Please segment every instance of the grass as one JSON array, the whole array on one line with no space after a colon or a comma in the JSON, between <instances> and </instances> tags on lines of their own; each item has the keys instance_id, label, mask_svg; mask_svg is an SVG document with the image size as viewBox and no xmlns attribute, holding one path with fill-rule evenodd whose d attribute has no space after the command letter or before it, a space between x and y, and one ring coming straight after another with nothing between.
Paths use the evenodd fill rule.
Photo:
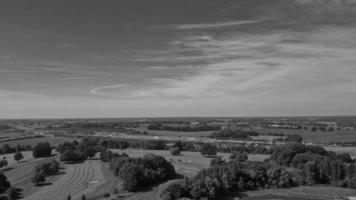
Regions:
<instances>
[{"instance_id":1,"label":"grass","mask_svg":"<svg viewBox=\"0 0 356 200\"><path fill-rule=\"evenodd\" d=\"M9 154L5 154L1 155L1 160L3 157L7 157L6 158L8 162L8 166L6 166L10 168L16 165L17 164L19 164L33 160L32 153L32 151L23 151L22 153L24 157L24 159L23 159L19 162L15 161L14 158L14 153Z\"/></svg>"},{"instance_id":2,"label":"grass","mask_svg":"<svg viewBox=\"0 0 356 200\"><path fill-rule=\"evenodd\" d=\"M175 131L157 130L149 130L145 127L141 127L139 128L135 128L135 130L141 131L145 131L149 134L147 135L156 136L169 136L194 137L194 138L201 137L208 137L214 131L201 131L191 132Z\"/></svg>"},{"instance_id":3,"label":"grass","mask_svg":"<svg viewBox=\"0 0 356 200\"><path fill-rule=\"evenodd\" d=\"M26 196L38 190L38 187L33 186L30 182L30 178L33 173L33 169L37 164L51 161L51 160L56 158L57 157L52 157L36 159L33 159L31 155L30 157L28 152L25 153L25 161L18 163L13 163L11 160L12 164L6 169L4 169L4 173L8 178L11 184L17 187L22 189L22 194ZM57 177L53 176L52 177L46 178L48 182L50 182L54 181ZM12 156L8 156L9 161L10 160Z\"/></svg>"},{"instance_id":4,"label":"grass","mask_svg":"<svg viewBox=\"0 0 356 200\"><path fill-rule=\"evenodd\" d=\"M311 199L344 199L350 196L356 196L356 190L352 189L335 187L323 186L300 186L302 187L297 187L286 189L269 189L254 191L250 191L246 193L248 200L272 199L265 195L276 195L282 198L272 198L275 199L302 199L306 199L304 200ZM231 200L234 198L228 198Z\"/></svg>"},{"instance_id":5,"label":"grass","mask_svg":"<svg viewBox=\"0 0 356 200\"><path fill-rule=\"evenodd\" d=\"M79 199L82 194L90 193L92 191L100 184L106 182L102 175L101 170L100 161L96 160L90 160L83 163L75 164L65 165L66 170L64 171L67 172L60 177L60 178L49 185L43 186L36 192L26 196L26 200L49 200L47 199L56 200L60 200L64 199L67 195L71 195L72 199Z\"/></svg>"},{"instance_id":6,"label":"grass","mask_svg":"<svg viewBox=\"0 0 356 200\"><path fill-rule=\"evenodd\" d=\"M38 138L22 139L10 141L2 142L0 142L0 146L5 145L3 144L8 144L12 147L16 147L17 145L24 146L30 145L33 146L40 142L48 142L52 145L50 146L56 146L60 144L68 141L69 142L76 140L80 141L81 140L76 138L60 137L40 137Z\"/></svg>"},{"instance_id":7,"label":"grass","mask_svg":"<svg viewBox=\"0 0 356 200\"><path fill-rule=\"evenodd\" d=\"M113 152L119 153L126 152L129 156L134 157L141 157L148 153L151 153L165 157L167 160L171 161L175 168L177 172L181 174L186 176L191 177L195 176L201 169L209 167L211 158L204 157L198 152L189 152L185 151L181 153L181 155L174 156L167 150L148 150L136 149L118 150L114 149ZM254 154L249 155L249 160L257 161L261 161L269 157L269 155ZM230 153L218 153L218 156L221 156L224 160L228 160Z\"/></svg>"},{"instance_id":8,"label":"grass","mask_svg":"<svg viewBox=\"0 0 356 200\"><path fill-rule=\"evenodd\" d=\"M352 156L350 157L356 158L356 147L340 147L328 146L324 148L327 150L332 151L336 153L348 153Z\"/></svg>"},{"instance_id":9,"label":"grass","mask_svg":"<svg viewBox=\"0 0 356 200\"><path fill-rule=\"evenodd\" d=\"M263 130L258 130L258 132L263 133L284 133L285 135L289 135L296 134L302 136L305 142L320 143L345 142L347 142L356 141L356 131L332 131L330 132L326 131L324 132L320 131L314 132L307 130L300 130L280 129L261 129Z\"/></svg>"}]
</instances>

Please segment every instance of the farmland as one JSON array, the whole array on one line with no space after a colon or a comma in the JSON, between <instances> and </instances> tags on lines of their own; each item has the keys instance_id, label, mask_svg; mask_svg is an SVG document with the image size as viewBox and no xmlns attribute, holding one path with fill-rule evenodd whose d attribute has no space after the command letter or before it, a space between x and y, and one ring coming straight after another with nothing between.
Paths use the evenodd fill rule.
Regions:
<instances>
[{"instance_id":1,"label":"farmland","mask_svg":"<svg viewBox=\"0 0 356 200\"><path fill-rule=\"evenodd\" d=\"M305 142L317 143L319 144L337 142L347 142L356 141L356 131L336 131L338 130L332 131L324 131L326 132L316 131L316 132L305 130L300 130L280 129L263 129L258 131L260 133L265 133L263 134L270 133L282 133L285 135L293 135L293 134L302 136Z\"/></svg>"},{"instance_id":2,"label":"farmland","mask_svg":"<svg viewBox=\"0 0 356 200\"><path fill-rule=\"evenodd\" d=\"M169 151L165 150L150 150L130 149L125 150L111 150L117 153L121 153L125 152L131 157L141 157L148 153L151 153L162 156L171 161L175 167L177 172L189 177L196 175L201 169L209 167L211 158L204 157L198 152L188 152L184 151L179 155L173 156ZM247 156L249 156L249 160L256 161L261 161L269 157L269 155L255 154L251 154ZM221 156L224 160L228 160L230 154L226 153L218 153L218 156Z\"/></svg>"},{"instance_id":3,"label":"farmland","mask_svg":"<svg viewBox=\"0 0 356 200\"><path fill-rule=\"evenodd\" d=\"M324 148L327 150L332 151L338 153L347 153L351 155L349 156L356 158L356 147L340 147L328 146Z\"/></svg>"},{"instance_id":4,"label":"farmland","mask_svg":"<svg viewBox=\"0 0 356 200\"><path fill-rule=\"evenodd\" d=\"M71 141L70 142L74 140L80 141L81 140L76 138L60 137L39 137L37 138L31 138L14 140L10 141L0 142L0 146L4 144L8 144L13 147L15 147L18 145L23 146L32 145L36 144L40 142L48 142L52 145L50 146L56 146L67 141Z\"/></svg>"}]
</instances>

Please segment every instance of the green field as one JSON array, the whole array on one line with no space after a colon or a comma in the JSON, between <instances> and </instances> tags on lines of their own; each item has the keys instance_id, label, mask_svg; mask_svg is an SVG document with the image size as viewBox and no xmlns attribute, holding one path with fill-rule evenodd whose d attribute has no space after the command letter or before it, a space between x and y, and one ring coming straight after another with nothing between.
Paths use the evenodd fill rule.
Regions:
<instances>
[{"instance_id":1,"label":"green field","mask_svg":"<svg viewBox=\"0 0 356 200\"><path fill-rule=\"evenodd\" d=\"M338 153L348 153L354 158L356 158L356 147L339 147L329 146L324 148L327 150L332 151Z\"/></svg>"},{"instance_id":2,"label":"green field","mask_svg":"<svg viewBox=\"0 0 356 200\"><path fill-rule=\"evenodd\" d=\"M347 142L356 141L356 131L332 131L330 132L326 131L324 132L320 131L314 132L306 130L301 130L281 129L261 129L263 130L258 130L259 133L265 133L263 134L272 133L282 133L286 135L290 135L295 134L302 136L305 142L310 143L308 142L315 143L321 143L342 142Z\"/></svg>"},{"instance_id":3,"label":"green field","mask_svg":"<svg viewBox=\"0 0 356 200\"><path fill-rule=\"evenodd\" d=\"M187 152L185 151L181 153L181 155L174 156L167 150L146 150L136 149L118 150L114 149L113 152L120 153L125 152L131 157L141 157L148 153L151 153L165 157L167 160L171 161L175 168L177 172L186 176L191 177L195 175L202 169L209 167L211 158L204 157L198 152ZM269 158L269 155L255 154L249 154L249 160L260 161L265 160L263 159ZM220 156L227 161L230 155L229 153L218 153L218 156Z\"/></svg>"},{"instance_id":4,"label":"green field","mask_svg":"<svg viewBox=\"0 0 356 200\"><path fill-rule=\"evenodd\" d=\"M178 136L187 137L195 137L193 138L202 137L208 137L214 131L197 131L191 132L175 131L157 130L147 130L147 128L145 127L141 127L137 128L134 128L134 130L143 131L145 131L149 134L147 135L158 136L173 136L180 137Z\"/></svg>"},{"instance_id":5,"label":"green field","mask_svg":"<svg viewBox=\"0 0 356 200\"><path fill-rule=\"evenodd\" d=\"M40 142L48 142L52 145L50 146L56 146L67 141L70 142L74 140L80 141L81 140L76 138L62 137L41 137L37 138L32 138L15 140L3 142L0 142L0 147L4 144L8 144L12 147L16 147L17 145L24 146L30 145L33 146Z\"/></svg>"},{"instance_id":6,"label":"green field","mask_svg":"<svg viewBox=\"0 0 356 200\"><path fill-rule=\"evenodd\" d=\"M350 196L356 196L356 190L352 189L336 187L322 186L302 186L286 189L269 189L254 191L250 191L245 194L247 196L246 200L265 200L275 199L286 200L293 199L297 200L320 199L346 199ZM234 196L229 198L226 198L226 200L234 200ZM276 198L269 198L274 196Z\"/></svg>"}]
</instances>

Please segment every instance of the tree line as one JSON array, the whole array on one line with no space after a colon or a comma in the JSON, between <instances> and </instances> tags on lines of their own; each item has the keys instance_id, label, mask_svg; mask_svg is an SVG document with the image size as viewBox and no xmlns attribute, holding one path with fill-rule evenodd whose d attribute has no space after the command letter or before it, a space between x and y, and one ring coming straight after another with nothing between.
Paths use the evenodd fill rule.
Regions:
<instances>
[{"instance_id":1,"label":"tree line","mask_svg":"<svg viewBox=\"0 0 356 200\"><path fill-rule=\"evenodd\" d=\"M129 148L151 150L166 150L170 149L168 143L173 143L161 140L127 139L110 139L102 138L100 139L92 137L88 137L89 140L93 140L97 141L97 145L102 147L106 149L108 148L113 149L125 149ZM248 145L240 144L228 145L216 143L211 144L217 147L217 152L228 153L235 152L235 151L247 153L262 154L270 154L270 152L266 145L256 144L246 144ZM188 141L175 141L173 145L175 147L179 147L181 151L185 151L200 152L201 147L204 143L200 142Z\"/></svg>"},{"instance_id":2,"label":"tree line","mask_svg":"<svg viewBox=\"0 0 356 200\"><path fill-rule=\"evenodd\" d=\"M267 188L285 188L303 185L326 184L343 187L356 188L356 168L355 161L347 154L337 154L333 152L329 152L318 146L308 146L298 143L292 143L280 146L276 146L271 149L271 158L264 161L247 161L246 155L236 152L231 155L228 163L220 158L212 159L210 167L206 169L201 170L197 176L190 179L186 178L183 180L177 181L160 188L158 196L160 200L173 200L181 198L196 199L205 199L212 200L219 199L224 196L246 191Z\"/></svg>"},{"instance_id":3,"label":"tree line","mask_svg":"<svg viewBox=\"0 0 356 200\"><path fill-rule=\"evenodd\" d=\"M171 131L184 132L188 132L207 131L216 131L221 130L221 126L214 125L200 124L194 126L190 125L165 125L161 123L152 123L147 126L148 131L149 130L162 130Z\"/></svg>"},{"instance_id":4,"label":"tree line","mask_svg":"<svg viewBox=\"0 0 356 200\"><path fill-rule=\"evenodd\" d=\"M100 153L100 159L105 162L109 162L109 166L114 176L122 178L123 184L123 189L130 191L136 191L155 184L161 183L167 180L172 179L177 177L174 166L163 157L152 154L147 154L142 157L136 158L130 157L126 154L115 154L110 151L104 151Z\"/></svg>"}]
</instances>

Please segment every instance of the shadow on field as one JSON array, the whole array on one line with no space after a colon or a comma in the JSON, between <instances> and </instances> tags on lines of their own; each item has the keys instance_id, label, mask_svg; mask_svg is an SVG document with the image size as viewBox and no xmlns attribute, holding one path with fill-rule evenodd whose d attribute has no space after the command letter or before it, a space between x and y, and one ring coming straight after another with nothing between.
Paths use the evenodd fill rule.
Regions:
<instances>
[{"instance_id":1,"label":"shadow on field","mask_svg":"<svg viewBox=\"0 0 356 200\"><path fill-rule=\"evenodd\" d=\"M41 187L51 185L53 184L49 182L45 182L47 183L43 183L36 185L33 186L37 187Z\"/></svg>"},{"instance_id":2,"label":"shadow on field","mask_svg":"<svg viewBox=\"0 0 356 200\"><path fill-rule=\"evenodd\" d=\"M8 168L4 168L2 171L4 172L9 171L15 168L11 167L6 167Z\"/></svg>"}]
</instances>

